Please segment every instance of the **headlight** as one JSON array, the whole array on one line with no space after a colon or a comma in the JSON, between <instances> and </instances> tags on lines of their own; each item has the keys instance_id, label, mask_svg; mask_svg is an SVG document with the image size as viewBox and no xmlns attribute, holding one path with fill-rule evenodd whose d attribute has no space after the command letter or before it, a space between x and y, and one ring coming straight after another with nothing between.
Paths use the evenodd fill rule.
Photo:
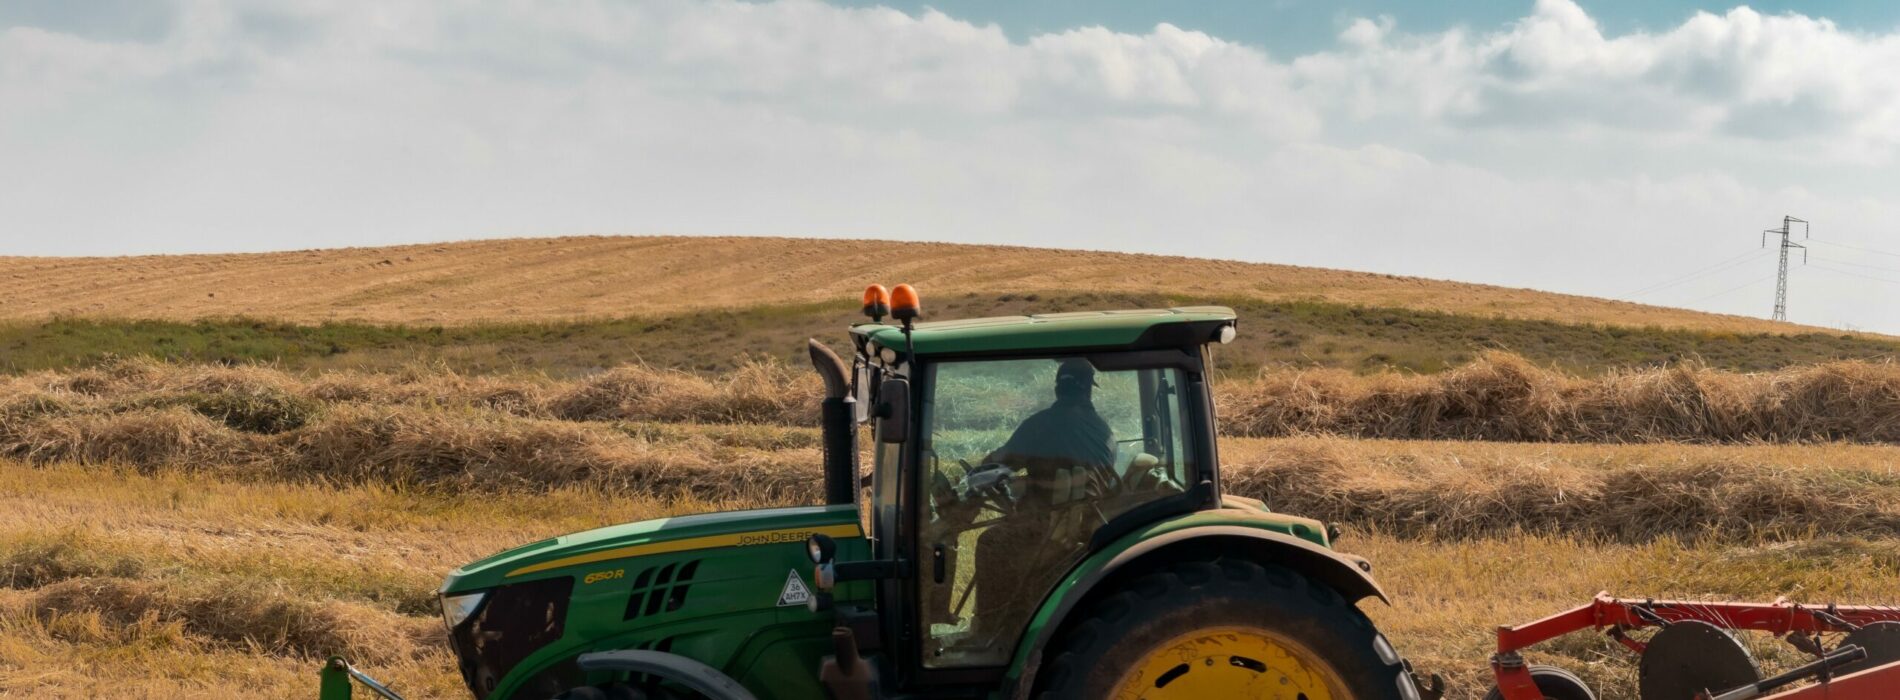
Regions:
<instances>
[{"instance_id":1,"label":"headlight","mask_svg":"<svg viewBox=\"0 0 1900 700\"><path fill-rule=\"evenodd\" d=\"M487 594L487 590L457 595L444 595L440 598L444 620L451 629L459 625L469 617L479 606Z\"/></svg>"}]
</instances>

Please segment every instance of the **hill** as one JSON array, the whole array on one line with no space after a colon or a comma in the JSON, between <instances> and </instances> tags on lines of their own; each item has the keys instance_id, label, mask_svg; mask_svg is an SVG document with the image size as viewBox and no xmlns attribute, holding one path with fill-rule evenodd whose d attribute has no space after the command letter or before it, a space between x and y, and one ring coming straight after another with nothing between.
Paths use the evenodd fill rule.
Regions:
<instances>
[{"instance_id":1,"label":"hill","mask_svg":"<svg viewBox=\"0 0 1900 700\"><path fill-rule=\"evenodd\" d=\"M1493 349L1515 353L1541 365L1583 374L1695 359L1720 370L1758 371L1830 361L1890 359L1900 352L1894 338L1535 291L1353 272L1187 258L990 246L761 238L587 237L253 254L91 258L0 258L0 373L89 365L115 355L221 363L263 362L294 370L389 370L422 362L474 373L525 371L579 377L632 361L708 372L729 371L758 356L799 362L803 338L837 339L841 327L858 320L854 293L863 283L910 281L924 290L928 316L946 318L1217 303L1233 306L1244 319L1241 340L1216 355L1222 369L1243 373L1276 366L1436 372L1464 364Z\"/></svg>"},{"instance_id":2,"label":"hill","mask_svg":"<svg viewBox=\"0 0 1900 700\"><path fill-rule=\"evenodd\" d=\"M29 319L69 316L180 320L242 316L305 323L328 321L451 325L502 321L567 320L671 314L691 310L832 302L872 283L912 282L930 298L1067 291L1172 295L1184 298L1226 298L1422 310L1481 317L1743 333L1807 333L1821 330L1763 320L1520 289L1367 273L1205 259L1015 247L872 241L712 237L567 237L268 253L87 258L0 257L0 318Z\"/></svg>"}]
</instances>

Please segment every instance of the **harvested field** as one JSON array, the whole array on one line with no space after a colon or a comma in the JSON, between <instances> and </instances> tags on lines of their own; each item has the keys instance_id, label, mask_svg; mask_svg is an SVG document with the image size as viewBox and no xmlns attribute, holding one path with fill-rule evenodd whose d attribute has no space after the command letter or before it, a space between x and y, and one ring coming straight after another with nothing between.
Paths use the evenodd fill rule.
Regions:
<instances>
[{"instance_id":1,"label":"harvested field","mask_svg":"<svg viewBox=\"0 0 1900 700\"><path fill-rule=\"evenodd\" d=\"M314 697L316 664L329 653L348 653L415 699L467 697L443 642L433 591L448 569L513 545L615 522L819 500L818 384L796 354L806 336L830 339L856 316L851 293L868 282L919 284L937 318L1214 303L1233 305L1245 320L1240 340L1217 351L1225 490L1343 525L1342 549L1370 557L1395 604L1364 607L1419 667L1448 675L1456 700L1482 697L1493 625L1539 618L1606 590L1633 595L1900 604L1900 344L1894 338L1531 291L1329 270L1122 254L912 243L895 259L891 243L776 239L583 237L263 254L80 259L0 258L0 696L173 698ZM1581 672L1607 698L1634 696L1635 665L1602 637L1577 634L1533 655ZM1794 661L1783 644L1749 638L1770 668Z\"/></svg>"},{"instance_id":2,"label":"harvested field","mask_svg":"<svg viewBox=\"0 0 1900 700\"><path fill-rule=\"evenodd\" d=\"M429 597L444 570L506 546L602 524L678 513L780 504L804 498L701 501L692 490L631 495L584 486L559 487L532 498L497 499L470 493L415 491L372 482L343 486L233 480L232 474L170 469L144 474L97 466L0 462L0 653L0 695L149 697L308 696L314 692L314 666L330 649L350 650L420 699L460 697L452 661L438 642L440 626ZM1501 532L1452 540L1394 535L1369 524L1346 533L1343 548L1371 557L1396 604L1365 603L1377 622L1423 667L1448 673L1460 700L1481 696L1491 625L1538 617L1603 590L1694 598L1795 595L1809 600L1900 601L1900 548L1892 535L1781 539L1774 531L1723 539L1687 540L1665 533L1647 540L1619 542L1577 534ZM1447 462L1518 459L1537 470L1561 461L1609 466L1657 460L1662 447L1447 444ZM1635 668L1600 637L1580 635L1553 645L1539 657L1580 670L1609 697L1629 697ZM1426 453L1429 445L1304 440L1241 440L1244 457L1312 449L1335 449L1341 458L1380 460L1379 469L1402 470ZM1867 468L1892 456L1889 448L1841 447L1839 455L1810 457L1797 447L1693 448L1741 460L1751 450L1793 472L1840 460ZM1771 642L1757 648L1771 662L1790 659Z\"/></svg>"}]
</instances>

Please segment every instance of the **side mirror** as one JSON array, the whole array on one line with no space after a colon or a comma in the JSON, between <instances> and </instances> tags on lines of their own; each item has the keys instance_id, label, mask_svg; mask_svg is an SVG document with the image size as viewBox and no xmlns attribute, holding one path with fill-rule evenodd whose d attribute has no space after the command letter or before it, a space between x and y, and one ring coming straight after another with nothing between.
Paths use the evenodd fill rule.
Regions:
<instances>
[{"instance_id":1,"label":"side mirror","mask_svg":"<svg viewBox=\"0 0 1900 700\"><path fill-rule=\"evenodd\" d=\"M813 564L829 564L835 559L836 551L836 542L829 536L818 533L814 533L808 537L807 546L807 553Z\"/></svg>"},{"instance_id":2,"label":"side mirror","mask_svg":"<svg viewBox=\"0 0 1900 700\"><path fill-rule=\"evenodd\" d=\"M902 443L906 441L910 425L910 408L911 404L908 381L900 378L883 380L879 387L876 430L877 440L882 443Z\"/></svg>"},{"instance_id":3,"label":"side mirror","mask_svg":"<svg viewBox=\"0 0 1900 700\"><path fill-rule=\"evenodd\" d=\"M806 601L808 610L814 613L832 609L832 591L837 583L834 562L836 554L836 543L830 536L814 533L807 539L807 553L814 565L812 580L814 589Z\"/></svg>"}]
</instances>

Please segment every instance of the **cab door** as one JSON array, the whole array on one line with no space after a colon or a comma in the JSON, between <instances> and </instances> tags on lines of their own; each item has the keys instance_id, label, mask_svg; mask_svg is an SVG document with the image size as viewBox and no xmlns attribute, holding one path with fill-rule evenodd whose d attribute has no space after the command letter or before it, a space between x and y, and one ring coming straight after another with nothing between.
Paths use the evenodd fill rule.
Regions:
<instances>
[{"instance_id":1,"label":"cab door","mask_svg":"<svg viewBox=\"0 0 1900 700\"><path fill-rule=\"evenodd\" d=\"M1199 358L1176 351L1145 351L1073 357L1034 357L940 361L929 364L921 381L915 451L918 495L915 511L914 650L923 677L977 679L999 673L1010 661L1025 625L1056 584L1088 554L1093 533L1138 506L1185 495L1191 475L1201 474L1193 422L1201 408L1186 388ZM1086 389L1078 392L1076 375L1088 374Z\"/></svg>"}]
</instances>

